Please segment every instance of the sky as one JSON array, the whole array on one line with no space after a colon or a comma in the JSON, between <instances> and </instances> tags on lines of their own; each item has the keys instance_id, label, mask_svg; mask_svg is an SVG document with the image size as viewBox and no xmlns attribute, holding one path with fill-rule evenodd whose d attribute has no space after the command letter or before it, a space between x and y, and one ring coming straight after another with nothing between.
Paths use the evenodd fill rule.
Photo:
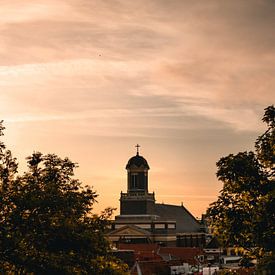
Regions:
<instances>
[{"instance_id":1,"label":"sky","mask_svg":"<svg viewBox=\"0 0 275 275\"><path fill-rule=\"evenodd\" d=\"M149 190L155 192L157 202L178 205L182 203L197 217L204 213L210 203L216 200L222 185L216 178L216 163L220 158L229 154L252 149L257 136L264 131L265 127L261 120L265 107L274 104L275 92L275 0L200 0L196 1L178 0L139 0L135 1L121 0L0 0L0 119L4 120L5 131L4 142L18 159L21 174L26 168L25 158L35 151L54 153L62 157L68 157L79 165L75 175L86 185L90 185L100 195L93 211L98 212L109 206L116 207L118 214L120 191L127 192L125 163L136 153L135 144L141 144L140 153L150 164L149 178Z\"/></svg>"}]
</instances>

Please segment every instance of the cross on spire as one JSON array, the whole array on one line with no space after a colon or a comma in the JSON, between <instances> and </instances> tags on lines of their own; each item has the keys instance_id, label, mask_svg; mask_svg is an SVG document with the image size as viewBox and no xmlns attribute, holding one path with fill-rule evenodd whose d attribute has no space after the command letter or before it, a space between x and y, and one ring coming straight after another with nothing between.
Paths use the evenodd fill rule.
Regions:
<instances>
[{"instance_id":1,"label":"cross on spire","mask_svg":"<svg viewBox=\"0 0 275 275\"><path fill-rule=\"evenodd\" d=\"M140 145L138 143L135 147L137 148L137 155L139 155L139 149Z\"/></svg>"}]
</instances>

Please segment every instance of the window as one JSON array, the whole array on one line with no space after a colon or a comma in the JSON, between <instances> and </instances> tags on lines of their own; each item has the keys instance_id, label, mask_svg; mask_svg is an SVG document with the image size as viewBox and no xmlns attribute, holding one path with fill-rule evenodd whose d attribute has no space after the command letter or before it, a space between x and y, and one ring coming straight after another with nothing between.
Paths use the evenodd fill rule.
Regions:
<instances>
[{"instance_id":1,"label":"window","mask_svg":"<svg viewBox=\"0 0 275 275\"><path fill-rule=\"evenodd\" d=\"M131 187L134 189L138 188L138 175L136 173L132 173L134 174L131 174Z\"/></svg>"},{"instance_id":2,"label":"window","mask_svg":"<svg viewBox=\"0 0 275 275\"><path fill-rule=\"evenodd\" d=\"M136 224L136 226L144 229L150 229L151 228L151 224Z\"/></svg>"},{"instance_id":3,"label":"window","mask_svg":"<svg viewBox=\"0 0 275 275\"><path fill-rule=\"evenodd\" d=\"M165 229L165 224L155 224L155 229Z\"/></svg>"},{"instance_id":4,"label":"window","mask_svg":"<svg viewBox=\"0 0 275 275\"><path fill-rule=\"evenodd\" d=\"M175 229L176 227L176 225L174 224L168 224L168 229Z\"/></svg>"}]
</instances>

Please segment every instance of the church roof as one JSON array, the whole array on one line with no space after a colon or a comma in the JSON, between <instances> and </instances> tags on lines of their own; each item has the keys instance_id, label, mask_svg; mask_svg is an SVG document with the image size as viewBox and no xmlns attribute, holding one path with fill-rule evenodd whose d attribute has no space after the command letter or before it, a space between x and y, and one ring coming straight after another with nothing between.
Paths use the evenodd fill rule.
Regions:
<instances>
[{"instance_id":1,"label":"church roof","mask_svg":"<svg viewBox=\"0 0 275 275\"><path fill-rule=\"evenodd\" d=\"M126 169L128 169L132 167L143 168L150 169L150 168L145 158L144 158L137 153L137 155L129 159L129 160L126 166Z\"/></svg>"},{"instance_id":2,"label":"church roof","mask_svg":"<svg viewBox=\"0 0 275 275\"><path fill-rule=\"evenodd\" d=\"M175 220L176 222L176 232L179 233L200 232L201 230L201 226L200 224L195 218L183 205L181 206L162 204L156 203L154 209L154 214L160 216L161 219L166 219Z\"/></svg>"}]
</instances>

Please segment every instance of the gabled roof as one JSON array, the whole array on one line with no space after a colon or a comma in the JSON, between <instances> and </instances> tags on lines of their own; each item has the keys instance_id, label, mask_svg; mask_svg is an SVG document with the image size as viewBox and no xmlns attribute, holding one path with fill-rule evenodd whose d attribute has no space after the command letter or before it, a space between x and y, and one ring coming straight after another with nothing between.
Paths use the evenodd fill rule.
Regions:
<instances>
[{"instance_id":1,"label":"gabled roof","mask_svg":"<svg viewBox=\"0 0 275 275\"><path fill-rule=\"evenodd\" d=\"M109 236L116 235L122 235L126 236L127 235L131 236L135 235L142 236L146 236L146 237L150 235L150 232L149 232L134 225L126 225L122 227L114 230L108 233Z\"/></svg>"},{"instance_id":2,"label":"gabled roof","mask_svg":"<svg viewBox=\"0 0 275 275\"><path fill-rule=\"evenodd\" d=\"M154 210L154 214L160 216L160 219L165 219L176 220L176 232L179 233L196 232L200 232L201 228L200 224L196 219L183 205L181 206L162 204L156 203L155 206Z\"/></svg>"}]
</instances>

